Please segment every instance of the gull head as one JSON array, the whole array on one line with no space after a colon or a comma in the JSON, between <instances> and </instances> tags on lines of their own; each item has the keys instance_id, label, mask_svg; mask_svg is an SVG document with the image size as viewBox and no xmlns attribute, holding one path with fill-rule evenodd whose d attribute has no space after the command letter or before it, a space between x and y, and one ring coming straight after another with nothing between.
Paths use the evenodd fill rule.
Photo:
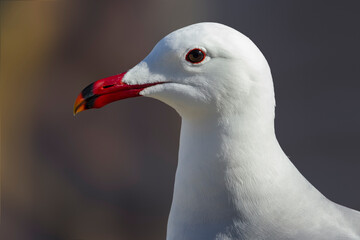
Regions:
<instances>
[{"instance_id":1,"label":"gull head","mask_svg":"<svg viewBox=\"0 0 360 240\"><path fill-rule=\"evenodd\" d=\"M144 96L157 99L173 107L181 116L190 118L206 116L210 114L217 114L236 113L243 114L251 109L256 112L265 107L271 113L274 106L274 100L273 85L270 70L267 62L263 55L251 40L239 32L227 26L216 23L199 23L182 28L171 33L159 41L147 57L130 70L121 74L99 80L91 84L82 91L75 102L74 110L75 114L81 111L92 108L99 108L111 102L129 97Z\"/></svg>"}]
</instances>

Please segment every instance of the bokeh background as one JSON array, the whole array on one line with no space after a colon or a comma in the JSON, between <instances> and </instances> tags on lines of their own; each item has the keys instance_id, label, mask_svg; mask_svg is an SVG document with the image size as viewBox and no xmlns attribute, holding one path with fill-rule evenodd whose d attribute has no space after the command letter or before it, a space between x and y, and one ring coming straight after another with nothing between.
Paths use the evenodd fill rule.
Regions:
<instances>
[{"instance_id":1,"label":"bokeh background","mask_svg":"<svg viewBox=\"0 0 360 240\"><path fill-rule=\"evenodd\" d=\"M171 202L177 158L180 118L174 110L162 103L148 98L129 99L111 104L102 109L83 112L74 118L72 114L73 103L78 93L90 82L125 71L135 65L149 53L156 42L170 32L184 26L201 21L214 21L224 23L246 34L257 44L267 58L272 69L277 100L276 117L277 136L283 148L300 171L322 192L333 201L360 210L360 125L360 2L356 0L334 1L239 0L227 1L158 0L146 1L133 0L125 1L1 1L1 100L1 240L123 239L165 239L167 218Z\"/></svg>"}]
</instances>

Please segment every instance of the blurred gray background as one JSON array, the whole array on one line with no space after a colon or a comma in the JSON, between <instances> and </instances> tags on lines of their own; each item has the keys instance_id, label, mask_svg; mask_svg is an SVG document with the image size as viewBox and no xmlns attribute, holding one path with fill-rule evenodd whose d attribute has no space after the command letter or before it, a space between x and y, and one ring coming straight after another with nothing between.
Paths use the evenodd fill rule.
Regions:
<instances>
[{"instance_id":1,"label":"blurred gray background","mask_svg":"<svg viewBox=\"0 0 360 240\"><path fill-rule=\"evenodd\" d=\"M335 1L235 0L215 1L167 0L133 1L1 1L1 144L1 229L0 238L5 240L122 239L165 239L167 218L171 202L177 158L180 118L174 110L162 103L148 98L129 99L111 104L102 109L84 112L73 118L72 113L73 103L78 93L88 84L98 79L128 70L146 56L160 39L172 31L190 24L205 21L215 21L231 26L250 37L265 55L272 69L277 101L276 129L278 138L286 153L308 180L330 199L346 206L360 210L360 140L360 43L360 2L356 0Z\"/></svg>"}]
</instances>

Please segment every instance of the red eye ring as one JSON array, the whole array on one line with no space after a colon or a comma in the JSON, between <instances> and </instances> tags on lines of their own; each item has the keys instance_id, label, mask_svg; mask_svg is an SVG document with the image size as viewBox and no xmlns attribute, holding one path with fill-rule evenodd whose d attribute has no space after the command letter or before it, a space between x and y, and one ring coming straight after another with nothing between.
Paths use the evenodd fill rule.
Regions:
<instances>
[{"instance_id":1,"label":"red eye ring","mask_svg":"<svg viewBox=\"0 0 360 240\"><path fill-rule=\"evenodd\" d=\"M187 61L193 64L198 64L202 62L205 58L206 57L206 53L201 49L197 48L190 50L187 54L185 58Z\"/></svg>"}]
</instances>

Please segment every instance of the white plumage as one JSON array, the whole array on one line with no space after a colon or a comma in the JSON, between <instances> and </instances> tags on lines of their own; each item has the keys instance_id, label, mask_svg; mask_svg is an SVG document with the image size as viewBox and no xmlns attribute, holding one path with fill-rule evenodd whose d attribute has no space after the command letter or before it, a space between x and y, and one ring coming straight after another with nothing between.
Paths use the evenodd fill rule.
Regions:
<instances>
[{"instance_id":1,"label":"white plumage","mask_svg":"<svg viewBox=\"0 0 360 240\"><path fill-rule=\"evenodd\" d=\"M284 239L301 240L360 240L360 213L332 202L325 197L303 177L282 150L276 138L274 129L275 103L273 84L270 68L262 53L248 38L232 28L217 23L198 23L173 32L160 41L145 59L126 73L100 80L85 88L75 102L74 113L91 108L99 107L116 100L141 95L158 99L174 108L182 117L181 135L178 161L172 205L168 222L167 240L280 240Z\"/></svg>"},{"instance_id":2,"label":"white plumage","mask_svg":"<svg viewBox=\"0 0 360 240\"><path fill-rule=\"evenodd\" d=\"M167 81L168 83L147 88L139 94L158 99L173 107L182 117L181 135L178 164L172 205L168 223L167 240L247 239L267 239L271 240L290 239L322 239L327 240L360 239L360 213L336 204L326 198L301 175L282 150L276 138L274 128L274 113L275 103L273 85L270 69L263 55L250 39L230 27L214 23L200 23L183 28L170 34L160 41L146 58L125 75L124 82L130 84L138 84ZM202 49L206 54L205 60L198 64L193 64L185 60L186 53L193 48Z\"/></svg>"}]
</instances>

